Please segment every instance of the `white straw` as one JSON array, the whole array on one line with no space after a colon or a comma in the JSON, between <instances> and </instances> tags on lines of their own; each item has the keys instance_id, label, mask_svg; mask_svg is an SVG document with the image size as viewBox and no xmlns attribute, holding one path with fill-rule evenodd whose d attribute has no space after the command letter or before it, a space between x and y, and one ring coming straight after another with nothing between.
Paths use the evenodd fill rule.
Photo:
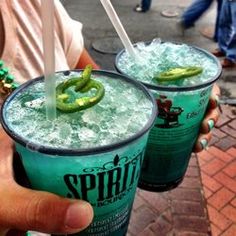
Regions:
<instances>
[{"instance_id":1,"label":"white straw","mask_svg":"<svg viewBox=\"0 0 236 236\"><path fill-rule=\"evenodd\" d=\"M132 56L134 59L135 57L135 52L132 44L120 20L111 3L110 0L100 0L107 14L113 25L123 44L130 56Z\"/></svg>"},{"instance_id":2,"label":"white straw","mask_svg":"<svg viewBox=\"0 0 236 236\"><path fill-rule=\"evenodd\" d=\"M54 34L54 0L42 0L41 12L42 18L42 26L43 40L44 62L44 67L45 85L46 107L46 115L48 120L52 120L56 118L56 102L55 79L55 67Z\"/></svg>"}]
</instances>

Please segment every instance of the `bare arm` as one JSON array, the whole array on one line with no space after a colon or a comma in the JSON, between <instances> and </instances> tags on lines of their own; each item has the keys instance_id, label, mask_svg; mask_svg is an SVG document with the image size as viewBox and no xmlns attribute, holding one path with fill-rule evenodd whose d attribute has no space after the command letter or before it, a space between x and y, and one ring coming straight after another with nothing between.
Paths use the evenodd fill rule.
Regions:
<instances>
[{"instance_id":1,"label":"bare arm","mask_svg":"<svg viewBox=\"0 0 236 236\"><path fill-rule=\"evenodd\" d=\"M86 65L91 64L94 70L95 69L100 69L100 66L96 64L96 63L89 54L87 50L84 48L79 60L76 66L76 69L81 69L85 68Z\"/></svg>"}]
</instances>

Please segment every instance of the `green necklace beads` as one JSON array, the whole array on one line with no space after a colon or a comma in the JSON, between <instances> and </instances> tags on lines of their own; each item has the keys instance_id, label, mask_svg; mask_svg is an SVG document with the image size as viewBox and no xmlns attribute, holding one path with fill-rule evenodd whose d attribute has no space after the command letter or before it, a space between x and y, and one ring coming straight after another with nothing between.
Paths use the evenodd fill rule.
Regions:
<instances>
[{"instance_id":1,"label":"green necklace beads","mask_svg":"<svg viewBox=\"0 0 236 236\"><path fill-rule=\"evenodd\" d=\"M9 95L12 91L19 87L19 86L20 85L15 82L14 81L14 76L9 73L9 69L5 67L4 68L4 63L1 59L0 61L0 95L1 97L5 97Z\"/></svg>"}]
</instances>

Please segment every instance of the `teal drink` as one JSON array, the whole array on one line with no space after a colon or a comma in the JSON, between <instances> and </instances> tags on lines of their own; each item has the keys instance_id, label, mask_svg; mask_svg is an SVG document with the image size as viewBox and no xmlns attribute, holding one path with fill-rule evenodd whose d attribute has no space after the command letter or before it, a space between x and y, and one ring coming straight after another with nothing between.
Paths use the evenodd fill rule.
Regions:
<instances>
[{"instance_id":1,"label":"teal drink","mask_svg":"<svg viewBox=\"0 0 236 236\"><path fill-rule=\"evenodd\" d=\"M142 82L155 96L158 107L158 115L156 119L155 124L150 133L139 183L139 187L152 191L165 191L174 188L180 184L184 177L192 151L198 135L200 125L205 113L213 84L219 77L221 73L221 67L218 61L213 55L202 49L184 44L162 43L158 40L151 43L142 43L135 45L138 57L136 61L130 58L124 50L119 53L116 58L116 67L119 72ZM184 68L199 69L201 72L189 77L179 78L175 73ZM170 71L173 72L170 76L166 76Z\"/></svg>"},{"instance_id":2,"label":"teal drink","mask_svg":"<svg viewBox=\"0 0 236 236\"><path fill-rule=\"evenodd\" d=\"M118 236L126 234L131 210L134 198L143 158L149 131L154 122L157 110L154 100L144 86L116 73L101 71L92 71L92 78L102 83L105 89L105 96L99 103L88 109L73 113L65 113L58 111L56 120L52 122L46 121L42 78L35 79L25 84L11 94L4 103L2 110L2 124L5 130L16 141L16 150L20 156L33 189L52 192L61 196L70 198L83 199L90 202L94 210L94 219L91 225L84 231L75 235L105 235ZM57 80L60 82L81 72L76 70L57 73ZM77 96L72 89L67 91L72 97ZM91 91L82 95L89 96L95 91Z\"/></svg>"}]
</instances>

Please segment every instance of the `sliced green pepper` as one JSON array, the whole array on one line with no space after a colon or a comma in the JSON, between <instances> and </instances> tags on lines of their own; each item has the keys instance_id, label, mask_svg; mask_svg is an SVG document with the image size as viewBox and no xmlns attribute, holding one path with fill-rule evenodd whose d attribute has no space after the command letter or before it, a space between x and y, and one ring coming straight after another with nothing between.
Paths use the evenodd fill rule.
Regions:
<instances>
[{"instance_id":1,"label":"sliced green pepper","mask_svg":"<svg viewBox=\"0 0 236 236\"><path fill-rule=\"evenodd\" d=\"M88 65L83 72L81 77L75 77L71 78L66 81L59 84L56 89L57 103L57 109L61 110L62 111L68 113L76 112L93 106L99 102L100 102L103 97L105 93L105 91L103 85L99 82L92 79L91 80L91 75L92 69L91 65ZM92 97L84 97L78 98L71 102L69 102L70 95L66 93L66 89L73 86L75 86L74 90L77 92L85 93L94 88L96 91L95 95Z\"/></svg>"},{"instance_id":2,"label":"sliced green pepper","mask_svg":"<svg viewBox=\"0 0 236 236\"><path fill-rule=\"evenodd\" d=\"M203 72L203 68L194 66L189 66L191 67L179 67L171 69L167 71L163 72L158 75L154 77L158 82L173 81L190 77L197 75Z\"/></svg>"}]
</instances>

